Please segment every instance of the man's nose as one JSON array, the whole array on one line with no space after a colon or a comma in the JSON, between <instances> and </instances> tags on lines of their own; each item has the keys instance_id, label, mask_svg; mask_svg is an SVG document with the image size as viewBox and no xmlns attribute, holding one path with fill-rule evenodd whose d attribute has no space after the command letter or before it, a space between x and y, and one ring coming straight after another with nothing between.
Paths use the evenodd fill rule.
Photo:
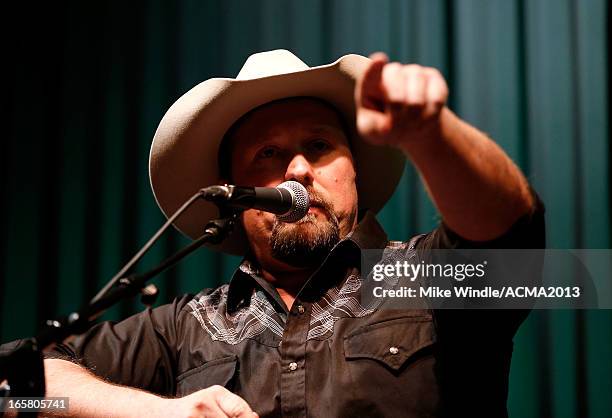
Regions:
<instances>
[{"instance_id":1,"label":"man's nose","mask_svg":"<svg viewBox=\"0 0 612 418\"><path fill-rule=\"evenodd\" d=\"M306 185L312 184L314 179L314 175L313 168L308 160L302 155L298 154L293 157L289 163L285 175L285 181L290 180L294 180Z\"/></svg>"}]
</instances>

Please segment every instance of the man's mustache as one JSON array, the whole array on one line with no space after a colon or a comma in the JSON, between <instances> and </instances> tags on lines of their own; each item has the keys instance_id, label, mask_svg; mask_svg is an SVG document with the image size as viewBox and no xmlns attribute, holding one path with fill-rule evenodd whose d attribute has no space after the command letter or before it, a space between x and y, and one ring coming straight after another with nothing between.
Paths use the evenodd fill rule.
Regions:
<instances>
[{"instance_id":1,"label":"man's mustache","mask_svg":"<svg viewBox=\"0 0 612 418\"><path fill-rule=\"evenodd\" d=\"M335 217L332 203L310 185L304 186L309 195L310 207L317 207L323 210L330 219ZM307 213L303 218L296 222L296 224L303 222L312 221L315 219L313 214ZM284 223L276 219L274 223L278 224Z\"/></svg>"},{"instance_id":2,"label":"man's mustache","mask_svg":"<svg viewBox=\"0 0 612 418\"><path fill-rule=\"evenodd\" d=\"M333 207L332 203L322 196L322 194L314 189L312 186L306 186L306 189L309 195L310 203L311 206L317 206L325 210L331 215L333 212Z\"/></svg>"}]
</instances>

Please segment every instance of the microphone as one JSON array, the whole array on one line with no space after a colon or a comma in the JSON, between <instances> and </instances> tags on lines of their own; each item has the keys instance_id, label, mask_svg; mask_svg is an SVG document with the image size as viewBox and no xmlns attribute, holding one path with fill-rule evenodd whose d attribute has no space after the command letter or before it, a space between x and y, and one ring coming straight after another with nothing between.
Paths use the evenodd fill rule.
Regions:
<instances>
[{"instance_id":1,"label":"microphone","mask_svg":"<svg viewBox=\"0 0 612 418\"><path fill-rule=\"evenodd\" d=\"M303 185L296 181L287 181L280 184L276 187L246 187L230 185L214 185L202 189L202 196L205 200L234 207L245 209L253 208L276 214L278 219L283 222L291 223L296 222L304 217L308 211L310 202L307 190Z\"/></svg>"}]
</instances>

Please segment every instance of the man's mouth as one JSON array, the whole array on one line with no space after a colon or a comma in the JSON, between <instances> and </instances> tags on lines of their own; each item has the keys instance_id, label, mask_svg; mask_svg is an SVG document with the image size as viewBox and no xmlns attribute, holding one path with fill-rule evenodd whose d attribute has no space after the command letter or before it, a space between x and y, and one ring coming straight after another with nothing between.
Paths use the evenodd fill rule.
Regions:
<instances>
[{"instance_id":1,"label":"man's mouth","mask_svg":"<svg viewBox=\"0 0 612 418\"><path fill-rule=\"evenodd\" d=\"M307 212L303 218L293 224L297 225L315 222L318 220L320 221L324 219L328 219L331 215L326 207L326 205L311 201Z\"/></svg>"},{"instance_id":2,"label":"man's mouth","mask_svg":"<svg viewBox=\"0 0 612 418\"><path fill-rule=\"evenodd\" d=\"M327 209L324 204L314 201L311 200L308 212L310 213L315 212L327 213Z\"/></svg>"}]
</instances>

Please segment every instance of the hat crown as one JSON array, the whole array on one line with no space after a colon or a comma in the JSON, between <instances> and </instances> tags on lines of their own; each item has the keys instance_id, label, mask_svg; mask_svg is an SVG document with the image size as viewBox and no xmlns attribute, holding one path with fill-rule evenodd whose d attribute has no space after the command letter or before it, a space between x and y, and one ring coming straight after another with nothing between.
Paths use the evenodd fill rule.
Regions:
<instances>
[{"instance_id":1,"label":"hat crown","mask_svg":"<svg viewBox=\"0 0 612 418\"><path fill-rule=\"evenodd\" d=\"M311 68L289 51L284 49L278 49L254 54L248 57L236 78L238 80L247 80L296 72L303 71Z\"/></svg>"}]
</instances>

